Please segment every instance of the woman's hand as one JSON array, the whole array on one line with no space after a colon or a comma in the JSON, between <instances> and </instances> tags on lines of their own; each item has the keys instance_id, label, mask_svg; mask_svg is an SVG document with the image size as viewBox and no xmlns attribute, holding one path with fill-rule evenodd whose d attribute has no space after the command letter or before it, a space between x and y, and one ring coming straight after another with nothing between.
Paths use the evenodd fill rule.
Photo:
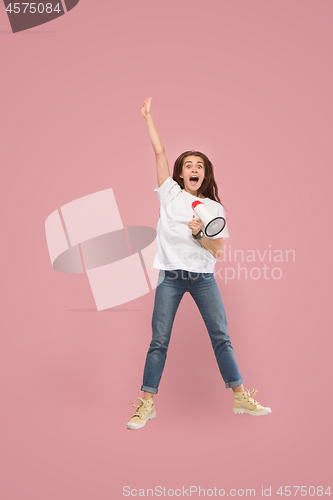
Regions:
<instances>
[{"instance_id":1,"label":"woman's hand","mask_svg":"<svg viewBox=\"0 0 333 500\"><path fill-rule=\"evenodd\" d=\"M149 114L150 116L151 110L151 97L147 97L145 100L141 109L141 112L145 119Z\"/></svg>"},{"instance_id":2,"label":"woman's hand","mask_svg":"<svg viewBox=\"0 0 333 500\"><path fill-rule=\"evenodd\" d=\"M188 227L192 230L192 234L196 236L199 232L202 227L202 222L199 218L195 218L195 215L193 215L194 219L193 220L189 222Z\"/></svg>"}]
</instances>

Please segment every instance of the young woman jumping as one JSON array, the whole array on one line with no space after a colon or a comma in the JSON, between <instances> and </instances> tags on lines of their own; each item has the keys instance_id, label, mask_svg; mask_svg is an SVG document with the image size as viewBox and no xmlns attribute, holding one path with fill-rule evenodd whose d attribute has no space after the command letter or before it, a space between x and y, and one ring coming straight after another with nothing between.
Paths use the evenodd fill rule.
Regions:
<instances>
[{"instance_id":1,"label":"young woman jumping","mask_svg":"<svg viewBox=\"0 0 333 500\"><path fill-rule=\"evenodd\" d=\"M168 163L163 145L155 126L151 113L151 97L144 101L141 111L146 123L149 136L155 153L158 185L155 191L160 201L160 217L157 227L157 237L158 249L154 262L154 268L160 269L155 295L155 301L152 322L152 337L145 363L142 387L143 397L138 399L135 413L127 424L127 429L138 429L144 426L148 420L157 417L153 397L157 392L164 367L174 319L183 294L188 291L196 303L207 328L221 374L227 388L232 388L234 396L233 413L238 414L247 413L254 416L270 414L272 409L262 406L253 398L258 391L253 389L244 389L243 382L227 330L227 323L224 307L214 275L214 265L222 250L223 238L229 237L227 226L216 237L208 237L203 234L201 220L193 215L192 202L196 200L203 200L205 207L216 216L221 216L225 218L213 172L213 166L207 156L197 151L185 151L175 161L172 179L170 176Z\"/></svg>"}]
</instances>

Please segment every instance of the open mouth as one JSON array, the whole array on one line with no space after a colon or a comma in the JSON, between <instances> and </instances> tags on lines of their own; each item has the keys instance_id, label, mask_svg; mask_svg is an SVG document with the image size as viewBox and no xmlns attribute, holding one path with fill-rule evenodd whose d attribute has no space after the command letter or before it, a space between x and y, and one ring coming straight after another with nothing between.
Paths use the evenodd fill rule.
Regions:
<instances>
[{"instance_id":1,"label":"open mouth","mask_svg":"<svg viewBox=\"0 0 333 500\"><path fill-rule=\"evenodd\" d=\"M191 185L195 186L196 185L197 185L199 179L198 176L194 175L190 177L190 181Z\"/></svg>"}]
</instances>

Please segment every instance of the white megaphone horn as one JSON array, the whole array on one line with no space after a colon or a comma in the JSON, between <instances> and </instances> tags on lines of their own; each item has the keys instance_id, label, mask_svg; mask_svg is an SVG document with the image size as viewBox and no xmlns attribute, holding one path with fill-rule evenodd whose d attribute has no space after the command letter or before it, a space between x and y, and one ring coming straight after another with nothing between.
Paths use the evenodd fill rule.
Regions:
<instances>
[{"instance_id":1,"label":"white megaphone horn","mask_svg":"<svg viewBox=\"0 0 333 500\"><path fill-rule=\"evenodd\" d=\"M197 201L192 202L192 207L197 216L201 219L205 227L204 233L207 237L211 237L215 236L221 232L225 226L226 222L224 218L220 216L216 217L205 207L203 202Z\"/></svg>"}]
</instances>

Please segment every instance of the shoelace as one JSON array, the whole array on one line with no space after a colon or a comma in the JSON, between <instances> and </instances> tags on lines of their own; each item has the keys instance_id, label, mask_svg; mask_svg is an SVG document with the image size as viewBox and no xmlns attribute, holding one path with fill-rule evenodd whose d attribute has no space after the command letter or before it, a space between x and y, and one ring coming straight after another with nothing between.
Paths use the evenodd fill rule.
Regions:
<instances>
[{"instance_id":1,"label":"shoelace","mask_svg":"<svg viewBox=\"0 0 333 500\"><path fill-rule=\"evenodd\" d=\"M148 408L147 407L145 401L141 398L137 398L138 402L139 400L139 405L134 405L131 400L129 400L134 408L137 408L132 418L135 416L138 416L139 418L143 418Z\"/></svg>"},{"instance_id":2,"label":"shoelace","mask_svg":"<svg viewBox=\"0 0 333 500\"><path fill-rule=\"evenodd\" d=\"M245 388L245 390L248 396L250 401L257 405L260 405L260 403L252 398L259 392L259 391L255 389L253 387L249 390Z\"/></svg>"}]
</instances>

